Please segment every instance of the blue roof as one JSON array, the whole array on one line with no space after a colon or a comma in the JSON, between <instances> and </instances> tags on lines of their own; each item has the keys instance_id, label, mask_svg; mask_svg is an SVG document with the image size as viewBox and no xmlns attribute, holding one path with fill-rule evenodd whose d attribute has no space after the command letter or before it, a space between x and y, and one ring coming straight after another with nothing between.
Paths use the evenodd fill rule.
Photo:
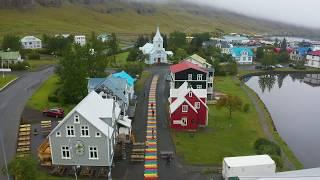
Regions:
<instances>
[{"instance_id":1,"label":"blue roof","mask_svg":"<svg viewBox=\"0 0 320 180\"><path fill-rule=\"evenodd\" d=\"M130 85L128 86L133 86L135 81L137 80L131 77L133 76L131 76L127 73L124 71L120 71L122 72L114 73L113 76L119 78L126 79L128 84Z\"/></svg>"},{"instance_id":2,"label":"blue roof","mask_svg":"<svg viewBox=\"0 0 320 180\"><path fill-rule=\"evenodd\" d=\"M248 48L240 47L236 47L231 49L232 55L237 57L241 56L241 55L243 51L247 51L249 56L253 56L253 52L252 49Z\"/></svg>"},{"instance_id":3,"label":"blue roof","mask_svg":"<svg viewBox=\"0 0 320 180\"><path fill-rule=\"evenodd\" d=\"M297 51L299 55L303 56L307 55L308 51L309 52L313 50L309 47L300 47L295 51Z\"/></svg>"}]
</instances>

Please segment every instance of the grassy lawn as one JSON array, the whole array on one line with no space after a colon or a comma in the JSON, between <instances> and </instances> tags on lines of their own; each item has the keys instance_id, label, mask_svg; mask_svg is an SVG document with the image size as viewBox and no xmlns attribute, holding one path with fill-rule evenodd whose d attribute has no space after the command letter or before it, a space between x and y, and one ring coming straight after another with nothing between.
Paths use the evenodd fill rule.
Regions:
<instances>
[{"instance_id":1,"label":"grassy lawn","mask_svg":"<svg viewBox=\"0 0 320 180\"><path fill-rule=\"evenodd\" d=\"M3 79L2 74L0 74L1 75L0 78L0 89L5 86L5 85L11 81L17 77L14 75L5 75Z\"/></svg>"},{"instance_id":2,"label":"grassy lawn","mask_svg":"<svg viewBox=\"0 0 320 180\"><path fill-rule=\"evenodd\" d=\"M208 128L198 131L192 137L192 134L184 132L174 132L173 136L176 146L177 153L182 155L186 163L191 164L214 165L221 165L223 157L230 156L250 155L255 154L253 147L253 144L257 138L264 137L263 131L258 120L258 115L246 94L242 90L237 82L235 83L232 77L216 77L215 82L217 90L225 93L239 96L243 100L243 104L247 103L251 104L249 113L239 112L233 112L233 119L229 119L226 108L218 109L213 105L209 105L210 110L209 113L209 124Z\"/></svg>"},{"instance_id":3,"label":"grassy lawn","mask_svg":"<svg viewBox=\"0 0 320 180\"><path fill-rule=\"evenodd\" d=\"M38 60L27 60L27 61L30 65L31 70L36 70L44 66L45 65L53 65L58 63L58 60L54 59L42 59Z\"/></svg>"},{"instance_id":4,"label":"grassy lawn","mask_svg":"<svg viewBox=\"0 0 320 180\"><path fill-rule=\"evenodd\" d=\"M144 88L145 82L147 79L148 78L151 76L151 73L147 71L143 71L140 78L138 80L135 85L135 90L137 93L141 92Z\"/></svg>"},{"instance_id":5,"label":"grassy lawn","mask_svg":"<svg viewBox=\"0 0 320 180\"><path fill-rule=\"evenodd\" d=\"M30 108L41 111L46 108L57 107L61 107L66 111L64 112L68 112L75 106L73 105L65 105L58 103L49 102L48 100L48 96L56 91L59 86L58 81L59 83L59 77L56 75L52 75L52 76L48 78L48 80L44 82L38 90L34 93L32 97L28 100L27 105Z\"/></svg>"}]
</instances>

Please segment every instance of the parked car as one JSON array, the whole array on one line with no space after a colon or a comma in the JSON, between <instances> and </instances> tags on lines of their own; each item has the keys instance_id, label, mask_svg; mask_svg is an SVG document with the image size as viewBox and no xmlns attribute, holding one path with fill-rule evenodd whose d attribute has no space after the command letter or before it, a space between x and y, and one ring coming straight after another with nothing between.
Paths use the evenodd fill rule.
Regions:
<instances>
[{"instance_id":1,"label":"parked car","mask_svg":"<svg viewBox=\"0 0 320 180\"><path fill-rule=\"evenodd\" d=\"M290 63L289 66L290 67L294 68L296 65L292 63Z\"/></svg>"},{"instance_id":2,"label":"parked car","mask_svg":"<svg viewBox=\"0 0 320 180\"><path fill-rule=\"evenodd\" d=\"M43 110L43 115L46 116L59 118L63 118L64 116L64 110L61 108L50 108L52 109L47 109Z\"/></svg>"},{"instance_id":3,"label":"parked car","mask_svg":"<svg viewBox=\"0 0 320 180\"><path fill-rule=\"evenodd\" d=\"M278 68L282 68L284 67L280 64L276 64L275 67Z\"/></svg>"}]
</instances>

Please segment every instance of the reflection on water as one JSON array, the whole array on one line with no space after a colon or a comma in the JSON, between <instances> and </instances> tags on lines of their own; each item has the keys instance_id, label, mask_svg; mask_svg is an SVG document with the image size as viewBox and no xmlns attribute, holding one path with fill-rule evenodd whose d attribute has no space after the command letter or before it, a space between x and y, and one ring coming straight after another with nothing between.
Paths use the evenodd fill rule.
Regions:
<instances>
[{"instance_id":1,"label":"reflection on water","mask_svg":"<svg viewBox=\"0 0 320 180\"><path fill-rule=\"evenodd\" d=\"M265 75L249 77L244 80L245 83L258 94L270 112L277 130L299 159L306 167L320 167L320 139L320 130L319 132L320 124L319 110L320 104L320 74L288 74L290 75L282 74L268 74L270 75Z\"/></svg>"}]
</instances>

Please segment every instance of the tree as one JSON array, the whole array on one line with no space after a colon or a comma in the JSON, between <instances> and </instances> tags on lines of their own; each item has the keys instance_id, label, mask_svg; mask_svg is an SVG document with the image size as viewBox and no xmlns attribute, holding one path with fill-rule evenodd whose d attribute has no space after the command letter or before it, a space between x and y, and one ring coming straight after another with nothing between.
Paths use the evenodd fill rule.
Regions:
<instances>
[{"instance_id":1,"label":"tree","mask_svg":"<svg viewBox=\"0 0 320 180\"><path fill-rule=\"evenodd\" d=\"M109 52L112 57L114 64L116 60L116 54L117 54L119 50L119 46L117 37L115 33L113 33L112 32L111 37L108 41L107 43L108 45Z\"/></svg>"},{"instance_id":2,"label":"tree","mask_svg":"<svg viewBox=\"0 0 320 180\"><path fill-rule=\"evenodd\" d=\"M259 60L263 59L264 55L264 48L262 47L258 47L257 49L256 56L257 60Z\"/></svg>"},{"instance_id":3,"label":"tree","mask_svg":"<svg viewBox=\"0 0 320 180\"><path fill-rule=\"evenodd\" d=\"M289 53L288 55L287 51L282 51L281 53L280 51L280 55L279 53L276 58L277 62L281 63L285 63L289 61L290 60Z\"/></svg>"},{"instance_id":4,"label":"tree","mask_svg":"<svg viewBox=\"0 0 320 180\"><path fill-rule=\"evenodd\" d=\"M139 35L137 39L137 41L136 41L134 46L137 48L144 46L149 40L148 38L142 35Z\"/></svg>"},{"instance_id":5,"label":"tree","mask_svg":"<svg viewBox=\"0 0 320 180\"><path fill-rule=\"evenodd\" d=\"M174 53L174 58L173 58L175 63L177 63L184 58L186 58L188 56L187 52L183 49L182 48L178 48L176 51L175 55Z\"/></svg>"},{"instance_id":6,"label":"tree","mask_svg":"<svg viewBox=\"0 0 320 180\"><path fill-rule=\"evenodd\" d=\"M274 47L277 48L279 47L279 41L277 37L275 40Z\"/></svg>"},{"instance_id":7,"label":"tree","mask_svg":"<svg viewBox=\"0 0 320 180\"><path fill-rule=\"evenodd\" d=\"M287 52L287 49L288 45L287 47L287 42L285 38L284 38L282 42L281 43L280 49L280 53L283 52Z\"/></svg>"},{"instance_id":8,"label":"tree","mask_svg":"<svg viewBox=\"0 0 320 180\"><path fill-rule=\"evenodd\" d=\"M9 163L8 168L8 172L11 176L15 176L15 179L24 180L36 179L37 177L37 173L36 175L37 168L36 170L37 163L35 159L30 156L25 156L23 157L17 157L12 161Z\"/></svg>"},{"instance_id":9,"label":"tree","mask_svg":"<svg viewBox=\"0 0 320 180\"><path fill-rule=\"evenodd\" d=\"M175 30L172 34L171 32L168 40L168 48L174 51L174 52L179 48L185 49L187 47L186 34L182 32L176 31Z\"/></svg>"},{"instance_id":10,"label":"tree","mask_svg":"<svg viewBox=\"0 0 320 180\"><path fill-rule=\"evenodd\" d=\"M9 34L8 34L3 37L2 45L1 46L3 50L8 51L6 50L15 51L19 51L21 48L20 37L15 35Z\"/></svg>"},{"instance_id":11,"label":"tree","mask_svg":"<svg viewBox=\"0 0 320 180\"><path fill-rule=\"evenodd\" d=\"M217 105L218 108L222 108L223 107L227 108L229 112L229 119L232 119L232 112L233 112L237 110L241 110L242 106L242 101L238 96L228 95L223 97L222 97L218 100Z\"/></svg>"},{"instance_id":12,"label":"tree","mask_svg":"<svg viewBox=\"0 0 320 180\"><path fill-rule=\"evenodd\" d=\"M163 40L163 48L167 49L168 45L168 39L166 34L162 34Z\"/></svg>"},{"instance_id":13,"label":"tree","mask_svg":"<svg viewBox=\"0 0 320 180\"><path fill-rule=\"evenodd\" d=\"M73 49L71 45L66 48L63 54L63 58L60 59L57 70L57 74L59 75L61 82L61 92L65 103L77 103L84 98L87 93L86 90L87 86L87 82L86 78L88 77L86 62L87 64L87 56L88 52L86 47L82 47L79 45L75 45Z\"/></svg>"},{"instance_id":14,"label":"tree","mask_svg":"<svg viewBox=\"0 0 320 180\"><path fill-rule=\"evenodd\" d=\"M261 61L261 64L266 67L272 65L276 64L275 63L275 56L273 52L268 52L270 53L265 54Z\"/></svg>"}]
</instances>

